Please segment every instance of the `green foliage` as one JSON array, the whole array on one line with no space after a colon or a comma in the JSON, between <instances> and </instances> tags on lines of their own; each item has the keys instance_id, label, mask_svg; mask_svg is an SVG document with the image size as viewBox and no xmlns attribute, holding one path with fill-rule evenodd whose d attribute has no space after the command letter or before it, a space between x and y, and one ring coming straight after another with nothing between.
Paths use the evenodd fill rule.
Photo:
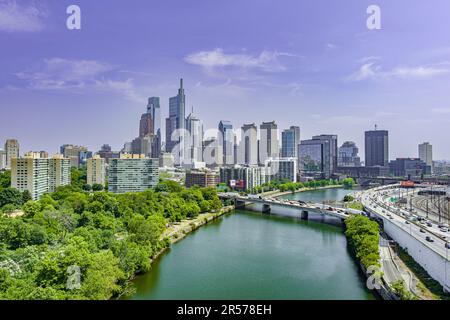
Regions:
<instances>
[{"instance_id":1,"label":"green foliage","mask_svg":"<svg viewBox=\"0 0 450 320\"><path fill-rule=\"evenodd\" d=\"M7 170L3 172L0 172L0 190L7 188L9 188L11 185L11 171L9 170Z\"/></svg>"},{"instance_id":2,"label":"green foliage","mask_svg":"<svg viewBox=\"0 0 450 320\"><path fill-rule=\"evenodd\" d=\"M345 233L348 239L350 246L354 249L356 256L366 269L371 266L379 266L380 255L379 254L379 227L377 223L362 215L352 215L345 220L346 229Z\"/></svg>"},{"instance_id":3,"label":"green foliage","mask_svg":"<svg viewBox=\"0 0 450 320\"><path fill-rule=\"evenodd\" d=\"M334 180L317 180L305 182L304 183L300 182L295 183L288 180L272 180L272 181L265 183L260 186L256 187L252 190L250 190L250 193L255 194L277 190L284 192L289 191L294 192L301 189L306 188L315 188L331 186L340 184Z\"/></svg>"},{"instance_id":4,"label":"green foliage","mask_svg":"<svg viewBox=\"0 0 450 320\"><path fill-rule=\"evenodd\" d=\"M407 290L405 284L403 280L399 280L397 281L391 285L391 289L393 290L394 294L398 296L400 299L401 300L414 300L414 295Z\"/></svg>"},{"instance_id":5,"label":"green foliage","mask_svg":"<svg viewBox=\"0 0 450 320\"><path fill-rule=\"evenodd\" d=\"M344 202L350 202L354 201L354 197L351 195L345 195L343 199Z\"/></svg>"},{"instance_id":6,"label":"green foliage","mask_svg":"<svg viewBox=\"0 0 450 320\"><path fill-rule=\"evenodd\" d=\"M86 166L84 166L79 168L73 167L71 169L71 186L77 189L78 189L82 190L83 186L87 184L87 170Z\"/></svg>"},{"instance_id":7,"label":"green foliage","mask_svg":"<svg viewBox=\"0 0 450 320\"><path fill-rule=\"evenodd\" d=\"M353 178L347 178L342 180L342 183L345 188L352 188L355 184L355 182Z\"/></svg>"},{"instance_id":8,"label":"green foliage","mask_svg":"<svg viewBox=\"0 0 450 320\"><path fill-rule=\"evenodd\" d=\"M128 279L136 274L150 270L150 259L163 248L171 244L165 239L161 239L169 221L180 221L187 218L194 218L200 213L219 209L222 205L215 188L197 188L186 189L171 180L160 183L159 191L149 190L144 192L115 195L100 190L93 193L83 191L84 182L80 175L71 185L59 188L54 193L43 195L39 201L32 201L16 190L9 188L0 190L4 207L10 211L20 207L25 215L16 218L0 217L0 299L42 299L46 300L67 299L90 299L103 300L118 296L131 290ZM67 285L70 274L69 269L74 266L79 267L81 284L79 288L69 289ZM83 170L71 169L79 174Z\"/></svg>"}]
</instances>

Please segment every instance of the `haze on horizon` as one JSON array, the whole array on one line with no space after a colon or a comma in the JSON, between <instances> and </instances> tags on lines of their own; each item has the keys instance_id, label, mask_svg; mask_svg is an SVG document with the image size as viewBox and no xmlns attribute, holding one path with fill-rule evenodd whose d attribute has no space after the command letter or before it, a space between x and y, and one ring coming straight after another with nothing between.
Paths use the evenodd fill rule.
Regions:
<instances>
[{"instance_id":1,"label":"haze on horizon","mask_svg":"<svg viewBox=\"0 0 450 320\"><path fill-rule=\"evenodd\" d=\"M205 129L216 128L220 120L231 120L236 130L244 123L276 121L280 131L292 125L301 126L301 139L324 133L339 134L339 145L348 140L355 141L364 159L364 131L373 129L376 123L379 129L390 130L390 157L417 157L417 145L425 141L433 144L434 160L450 159L449 137L450 115L450 18L450 2L443 0L410 4L410 1L366 0L327 1L323 0L286 0L278 2L263 0L197 1L193 2L175 1L118 0L76 1L82 11L82 30L66 29L66 8L74 1L24 1L0 0L0 146L8 138L18 138L22 151L35 150L58 151L60 145L67 143L85 145L95 152L106 142L117 150L137 135L140 115L145 112L148 96L161 96L162 120L168 115L168 98L177 94L180 77L184 78L187 115L193 105L195 114L203 121ZM366 27L367 7L372 4L380 5L382 15L382 30L371 30Z\"/></svg>"}]
</instances>

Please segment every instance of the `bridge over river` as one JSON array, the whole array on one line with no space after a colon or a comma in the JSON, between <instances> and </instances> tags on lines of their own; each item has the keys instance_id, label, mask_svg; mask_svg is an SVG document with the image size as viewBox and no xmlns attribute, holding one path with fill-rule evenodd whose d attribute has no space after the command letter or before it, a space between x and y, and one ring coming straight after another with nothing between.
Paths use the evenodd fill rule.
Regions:
<instances>
[{"instance_id":1,"label":"bridge over river","mask_svg":"<svg viewBox=\"0 0 450 320\"><path fill-rule=\"evenodd\" d=\"M252 210L256 207L260 208L261 212L268 214L275 212L275 214L297 217L306 220L308 219L310 213L318 215L327 216L344 220L350 215L355 214L366 214L362 211L349 208L342 208L321 203L312 203L300 201L252 195L245 196L234 193L220 193L219 196L222 199L231 199L235 201L235 208L246 208L246 206L252 205ZM284 209L282 210L275 210L277 209Z\"/></svg>"}]
</instances>

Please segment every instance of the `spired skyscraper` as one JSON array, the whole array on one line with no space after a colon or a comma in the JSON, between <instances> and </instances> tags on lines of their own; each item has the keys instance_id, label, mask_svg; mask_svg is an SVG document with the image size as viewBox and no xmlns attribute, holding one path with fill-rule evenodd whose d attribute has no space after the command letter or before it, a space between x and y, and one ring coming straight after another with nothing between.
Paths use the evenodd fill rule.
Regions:
<instances>
[{"instance_id":1,"label":"spired skyscraper","mask_svg":"<svg viewBox=\"0 0 450 320\"><path fill-rule=\"evenodd\" d=\"M183 79L180 79L180 87L177 96L171 97L169 100L169 116L166 120L166 152L173 152L176 145L179 148L176 153L175 158L175 163L179 165L184 156L184 141L185 119L185 95L183 85Z\"/></svg>"},{"instance_id":2,"label":"spired skyscraper","mask_svg":"<svg viewBox=\"0 0 450 320\"><path fill-rule=\"evenodd\" d=\"M152 153L153 157L158 158L161 153L161 120L160 101L160 97L151 97L148 101L147 110L147 114L150 114L152 119L152 126L153 128L152 133L155 137L154 142L152 148Z\"/></svg>"},{"instance_id":3,"label":"spired skyscraper","mask_svg":"<svg viewBox=\"0 0 450 320\"><path fill-rule=\"evenodd\" d=\"M192 166L196 162L203 162L203 126L199 118L195 116L192 109L192 111L186 119L186 152L185 163Z\"/></svg>"},{"instance_id":4,"label":"spired skyscraper","mask_svg":"<svg viewBox=\"0 0 450 320\"><path fill-rule=\"evenodd\" d=\"M365 131L365 166L378 166L387 167L389 162L389 155L388 130L377 130L376 126L374 131Z\"/></svg>"}]
</instances>

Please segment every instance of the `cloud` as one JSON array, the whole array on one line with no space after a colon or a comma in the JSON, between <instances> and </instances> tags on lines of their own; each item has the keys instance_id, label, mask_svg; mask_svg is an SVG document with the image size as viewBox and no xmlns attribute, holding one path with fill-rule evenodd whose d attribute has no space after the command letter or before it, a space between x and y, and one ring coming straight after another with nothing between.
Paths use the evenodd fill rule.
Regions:
<instances>
[{"instance_id":1,"label":"cloud","mask_svg":"<svg viewBox=\"0 0 450 320\"><path fill-rule=\"evenodd\" d=\"M450 114L450 107L448 108L433 108L432 111L433 113L440 114Z\"/></svg>"},{"instance_id":2,"label":"cloud","mask_svg":"<svg viewBox=\"0 0 450 320\"><path fill-rule=\"evenodd\" d=\"M38 8L32 5L18 5L16 1L12 0L0 0L0 31L11 32L37 32L43 30L44 28L43 18L47 15L44 10Z\"/></svg>"},{"instance_id":3,"label":"cloud","mask_svg":"<svg viewBox=\"0 0 450 320\"><path fill-rule=\"evenodd\" d=\"M85 93L87 90L104 92L105 91L114 92L133 102L143 103L146 99L138 93L133 81L134 80L130 78L123 80L112 79L121 71L114 66L100 61L92 60L71 60L60 58L53 58L44 60L43 64L31 71L20 72L15 74L19 79L26 81L28 89L41 90L70 90L75 91L82 88Z\"/></svg>"},{"instance_id":4,"label":"cloud","mask_svg":"<svg viewBox=\"0 0 450 320\"><path fill-rule=\"evenodd\" d=\"M16 76L21 79L29 82L30 87L37 89L62 89L74 87L82 87L94 81L96 77L114 69L114 67L105 63L93 60L71 60L60 58L53 58L49 59L45 59L43 64L33 71L28 71L16 73Z\"/></svg>"},{"instance_id":5,"label":"cloud","mask_svg":"<svg viewBox=\"0 0 450 320\"><path fill-rule=\"evenodd\" d=\"M225 67L254 68L272 72L280 71L284 71L285 67L279 62L279 57L284 56L294 56L288 53L284 53L267 51L262 51L259 55L239 54L225 54L222 48L217 48L210 51L202 51L190 54L183 59L188 63L203 67L207 69Z\"/></svg>"},{"instance_id":6,"label":"cloud","mask_svg":"<svg viewBox=\"0 0 450 320\"><path fill-rule=\"evenodd\" d=\"M447 74L450 74L450 68L444 64L427 65L423 66L409 67L397 67L393 69L385 71L382 68L382 67L374 62L369 62L363 64L356 72L347 77L347 80L352 81L359 81L371 79L375 80L395 78L408 79L426 79Z\"/></svg>"}]
</instances>

